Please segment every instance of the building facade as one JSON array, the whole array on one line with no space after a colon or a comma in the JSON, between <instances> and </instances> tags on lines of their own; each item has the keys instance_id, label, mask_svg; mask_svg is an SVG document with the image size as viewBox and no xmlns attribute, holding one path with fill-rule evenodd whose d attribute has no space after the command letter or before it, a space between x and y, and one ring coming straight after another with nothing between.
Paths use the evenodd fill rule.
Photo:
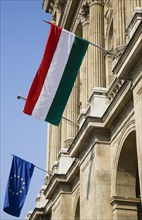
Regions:
<instances>
[{"instance_id":1,"label":"building facade","mask_svg":"<svg viewBox=\"0 0 142 220\"><path fill-rule=\"evenodd\" d=\"M43 5L43 9L47 12L52 14L52 22L107 50L105 51L93 46L90 44L82 64L59 127L49 124L48 129L47 164L47 170L49 174L45 179L45 184L41 189L36 199L36 208L26 216L27 220L127 220L142 220L142 0L44 0Z\"/></svg>"}]
</instances>

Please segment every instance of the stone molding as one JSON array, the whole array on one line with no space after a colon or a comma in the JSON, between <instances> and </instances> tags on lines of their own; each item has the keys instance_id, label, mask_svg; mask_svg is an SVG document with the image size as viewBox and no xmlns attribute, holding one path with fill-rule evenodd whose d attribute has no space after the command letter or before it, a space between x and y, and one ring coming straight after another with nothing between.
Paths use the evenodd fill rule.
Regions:
<instances>
[{"instance_id":1,"label":"stone molding","mask_svg":"<svg viewBox=\"0 0 142 220\"><path fill-rule=\"evenodd\" d=\"M104 4L108 7L112 7L113 6L113 2L112 1L114 0L104 0Z\"/></svg>"},{"instance_id":2,"label":"stone molding","mask_svg":"<svg viewBox=\"0 0 142 220\"><path fill-rule=\"evenodd\" d=\"M130 73L132 69L132 65L134 65L136 61L136 57L137 57L137 61L140 56L141 56L142 40L142 21L141 21L138 26L134 33L132 38L131 38L124 51L120 58L113 69L113 73L120 79L124 79L131 80L131 78Z\"/></svg>"},{"instance_id":3,"label":"stone molding","mask_svg":"<svg viewBox=\"0 0 142 220\"><path fill-rule=\"evenodd\" d=\"M46 189L46 185L43 185L41 188L40 193L37 195L36 200L36 208L44 208L47 202L47 200L45 198L44 193Z\"/></svg>"},{"instance_id":4,"label":"stone molding","mask_svg":"<svg viewBox=\"0 0 142 220\"><path fill-rule=\"evenodd\" d=\"M125 124L121 126L117 132L120 133L120 136L118 140L116 146L115 144L115 149L114 156L112 162L112 168L113 166L112 173L112 194L116 195L116 172L121 151L124 143L126 139L131 132L136 130L135 124L135 120L133 118L133 112L130 116L125 119L124 123ZM112 137L112 141L113 141L115 137ZM116 135L117 137L117 134Z\"/></svg>"},{"instance_id":5,"label":"stone molding","mask_svg":"<svg viewBox=\"0 0 142 220\"><path fill-rule=\"evenodd\" d=\"M97 4L103 6L104 6L104 0L89 0L89 3L90 7L95 4Z\"/></svg>"},{"instance_id":6,"label":"stone molding","mask_svg":"<svg viewBox=\"0 0 142 220\"><path fill-rule=\"evenodd\" d=\"M109 105L109 101L107 97L107 89L105 88L101 88L95 87L97 88L94 88L92 93L89 99L90 110L90 114L89 114L90 116L102 118L102 117L104 114L106 110Z\"/></svg>"},{"instance_id":7,"label":"stone molding","mask_svg":"<svg viewBox=\"0 0 142 220\"><path fill-rule=\"evenodd\" d=\"M112 196L110 199L110 203L112 206L114 212L115 209L124 210L130 210L137 211L137 205L141 204L140 203L140 198L132 198L126 197Z\"/></svg>"},{"instance_id":8,"label":"stone molding","mask_svg":"<svg viewBox=\"0 0 142 220\"><path fill-rule=\"evenodd\" d=\"M115 78L111 84L111 85L108 91L107 95L110 101L112 101L117 94L121 88L125 81L120 79Z\"/></svg>"},{"instance_id":9,"label":"stone molding","mask_svg":"<svg viewBox=\"0 0 142 220\"><path fill-rule=\"evenodd\" d=\"M130 22L129 23L126 29L127 41L129 41L133 36L133 35L138 27L138 26L142 20L142 8L137 7L134 12Z\"/></svg>"},{"instance_id":10,"label":"stone molding","mask_svg":"<svg viewBox=\"0 0 142 220\"><path fill-rule=\"evenodd\" d=\"M105 132L109 132L109 129L115 120L119 115L122 110L126 105L132 97L132 91L130 91L131 85L131 83L127 82L125 82L121 88L121 90L118 95L117 94L106 110L102 118L87 116L82 124L82 125L79 130L79 131L76 136L68 150L71 156L72 157L73 157L77 156L82 148L85 144L86 139L86 135L89 136L90 136L92 132L97 135L97 131L101 131L105 133ZM100 144L102 140L97 138L97 141L100 141ZM121 104L121 108L120 106ZM85 133L85 137L84 135Z\"/></svg>"},{"instance_id":11,"label":"stone molding","mask_svg":"<svg viewBox=\"0 0 142 220\"><path fill-rule=\"evenodd\" d=\"M71 183L76 176L76 175L79 171L79 161L77 158L70 167L69 171L65 174L54 174L51 178L47 186L46 185L46 189L44 193L46 199L50 199L52 197L56 190L60 189L60 186L66 186L63 191L66 189L67 189L67 193L71 193Z\"/></svg>"}]
</instances>

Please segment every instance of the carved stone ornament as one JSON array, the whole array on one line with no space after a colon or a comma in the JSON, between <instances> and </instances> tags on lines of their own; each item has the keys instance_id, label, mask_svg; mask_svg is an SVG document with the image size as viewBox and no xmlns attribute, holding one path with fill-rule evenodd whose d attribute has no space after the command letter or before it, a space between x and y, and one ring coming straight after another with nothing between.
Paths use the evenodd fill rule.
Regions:
<instances>
[{"instance_id":1,"label":"carved stone ornament","mask_svg":"<svg viewBox=\"0 0 142 220\"><path fill-rule=\"evenodd\" d=\"M62 12L65 2L64 0L56 0L55 3L55 8L60 11Z\"/></svg>"},{"instance_id":2,"label":"carved stone ornament","mask_svg":"<svg viewBox=\"0 0 142 220\"><path fill-rule=\"evenodd\" d=\"M109 8L110 7L112 7L112 0L104 0L104 4Z\"/></svg>"},{"instance_id":3,"label":"carved stone ornament","mask_svg":"<svg viewBox=\"0 0 142 220\"><path fill-rule=\"evenodd\" d=\"M107 22L108 24L110 20L111 20L113 11L112 6L112 0L106 0L105 5L107 9L106 8L105 16L104 16Z\"/></svg>"},{"instance_id":4,"label":"carved stone ornament","mask_svg":"<svg viewBox=\"0 0 142 220\"><path fill-rule=\"evenodd\" d=\"M91 4L96 4L94 3L104 5L104 1L106 0L89 0L88 2L91 6Z\"/></svg>"},{"instance_id":5,"label":"carved stone ornament","mask_svg":"<svg viewBox=\"0 0 142 220\"><path fill-rule=\"evenodd\" d=\"M84 1L82 5L80 13L81 17L80 20L81 18L81 23L87 22L89 19L89 5L87 1Z\"/></svg>"}]
</instances>

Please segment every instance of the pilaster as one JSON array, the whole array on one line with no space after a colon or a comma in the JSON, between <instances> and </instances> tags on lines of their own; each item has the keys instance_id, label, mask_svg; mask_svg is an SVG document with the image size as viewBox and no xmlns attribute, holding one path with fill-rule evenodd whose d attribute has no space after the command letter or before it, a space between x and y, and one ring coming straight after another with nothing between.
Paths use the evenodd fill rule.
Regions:
<instances>
[{"instance_id":1,"label":"pilaster","mask_svg":"<svg viewBox=\"0 0 142 220\"><path fill-rule=\"evenodd\" d=\"M66 143L65 145L67 138L67 122L68 124L67 120L66 120L62 118L61 125L61 148L62 148L66 147ZM65 118L67 118L67 106L64 111L63 116Z\"/></svg>"},{"instance_id":2,"label":"pilaster","mask_svg":"<svg viewBox=\"0 0 142 220\"><path fill-rule=\"evenodd\" d=\"M64 192L64 190L65 186L62 187L63 189L57 201L53 204L52 211L52 216L51 220L60 219L65 220L69 219L67 220L71 220L73 219L72 212L72 204L71 195L66 192Z\"/></svg>"},{"instance_id":3,"label":"pilaster","mask_svg":"<svg viewBox=\"0 0 142 220\"><path fill-rule=\"evenodd\" d=\"M136 125L136 134L137 148L138 162L139 174L140 186L140 191L142 196L142 146L141 148L142 142L142 74L141 77L133 90L134 106L135 119ZM141 200L142 202L142 198L141 196Z\"/></svg>"},{"instance_id":4,"label":"pilaster","mask_svg":"<svg viewBox=\"0 0 142 220\"><path fill-rule=\"evenodd\" d=\"M81 107L81 111L85 109L87 107L88 99L88 77L89 73L88 68L88 59L89 61L88 54L88 50L87 50L81 66L80 71L80 97ZM89 39L89 7L88 3L84 3L82 6L81 15L82 33L82 37L87 40Z\"/></svg>"},{"instance_id":5,"label":"pilaster","mask_svg":"<svg viewBox=\"0 0 142 220\"><path fill-rule=\"evenodd\" d=\"M114 30L113 29L114 34L114 48L116 51L117 52L121 54L124 49L125 41L125 0L120 0L122 1L113 1L113 10L114 18L113 16L114 26L113 24Z\"/></svg>"},{"instance_id":6,"label":"pilaster","mask_svg":"<svg viewBox=\"0 0 142 220\"><path fill-rule=\"evenodd\" d=\"M110 160L111 162L110 155L110 145L107 143L99 142L101 143L96 143L95 147L95 177L96 199L96 207L97 219L112 219L112 213L110 204L108 202L111 190L111 177ZM107 209L107 213L106 211Z\"/></svg>"},{"instance_id":7,"label":"pilaster","mask_svg":"<svg viewBox=\"0 0 142 220\"><path fill-rule=\"evenodd\" d=\"M114 47L113 42L113 1L111 0L106 0L105 2L104 11L104 15L105 19L104 23L105 33L105 48L108 50L113 51ZM112 82L114 77L112 73L113 60L113 56L109 54L106 54L105 57L105 63L106 79L106 87L109 88L109 87Z\"/></svg>"},{"instance_id":8,"label":"pilaster","mask_svg":"<svg viewBox=\"0 0 142 220\"><path fill-rule=\"evenodd\" d=\"M81 219L102 219L106 220L108 219L112 219L112 213L110 204L108 202L110 194L111 187L110 162L110 149L109 144L105 142L105 138L100 134L96 131L95 134L98 135L98 140L95 145L91 147L88 142L89 149L88 150L89 152L84 155L80 154L81 159L80 164L80 198L81 208L80 212L81 216ZM90 207L94 207L91 210ZM100 141L101 138L103 141ZM88 210L87 212L85 211Z\"/></svg>"},{"instance_id":9,"label":"pilaster","mask_svg":"<svg viewBox=\"0 0 142 220\"><path fill-rule=\"evenodd\" d=\"M57 159L59 152L61 148L61 133L60 124L59 126L49 125L48 138L49 138L48 147L47 145L48 149L48 158L47 156L48 164L48 171L51 171L52 167L54 163Z\"/></svg>"}]
</instances>

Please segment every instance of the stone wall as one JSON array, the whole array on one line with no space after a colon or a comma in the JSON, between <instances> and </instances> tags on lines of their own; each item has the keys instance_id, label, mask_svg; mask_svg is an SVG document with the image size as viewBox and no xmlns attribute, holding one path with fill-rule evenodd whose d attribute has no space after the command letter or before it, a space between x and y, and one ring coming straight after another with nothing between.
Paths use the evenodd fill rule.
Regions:
<instances>
[{"instance_id":1,"label":"stone wall","mask_svg":"<svg viewBox=\"0 0 142 220\"><path fill-rule=\"evenodd\" d=\"M47 219L54 220L58 219L65 220L88 220L92 219L97 220L142 220L141 196L142 192L142 99L142 6L142 0L125 1L107 0L44 0L43 7L45 11L52 13L52 22L92 42L105 49L105 51L90 45L84 59L63 116L64 116L59 127L49 125L48 134L48 141L47 170L49 173L45 180L44 193L43 189L38 196L36 206L32 213L29 214L27 218L31 220Z\"/></svg>"}]
</instances>

